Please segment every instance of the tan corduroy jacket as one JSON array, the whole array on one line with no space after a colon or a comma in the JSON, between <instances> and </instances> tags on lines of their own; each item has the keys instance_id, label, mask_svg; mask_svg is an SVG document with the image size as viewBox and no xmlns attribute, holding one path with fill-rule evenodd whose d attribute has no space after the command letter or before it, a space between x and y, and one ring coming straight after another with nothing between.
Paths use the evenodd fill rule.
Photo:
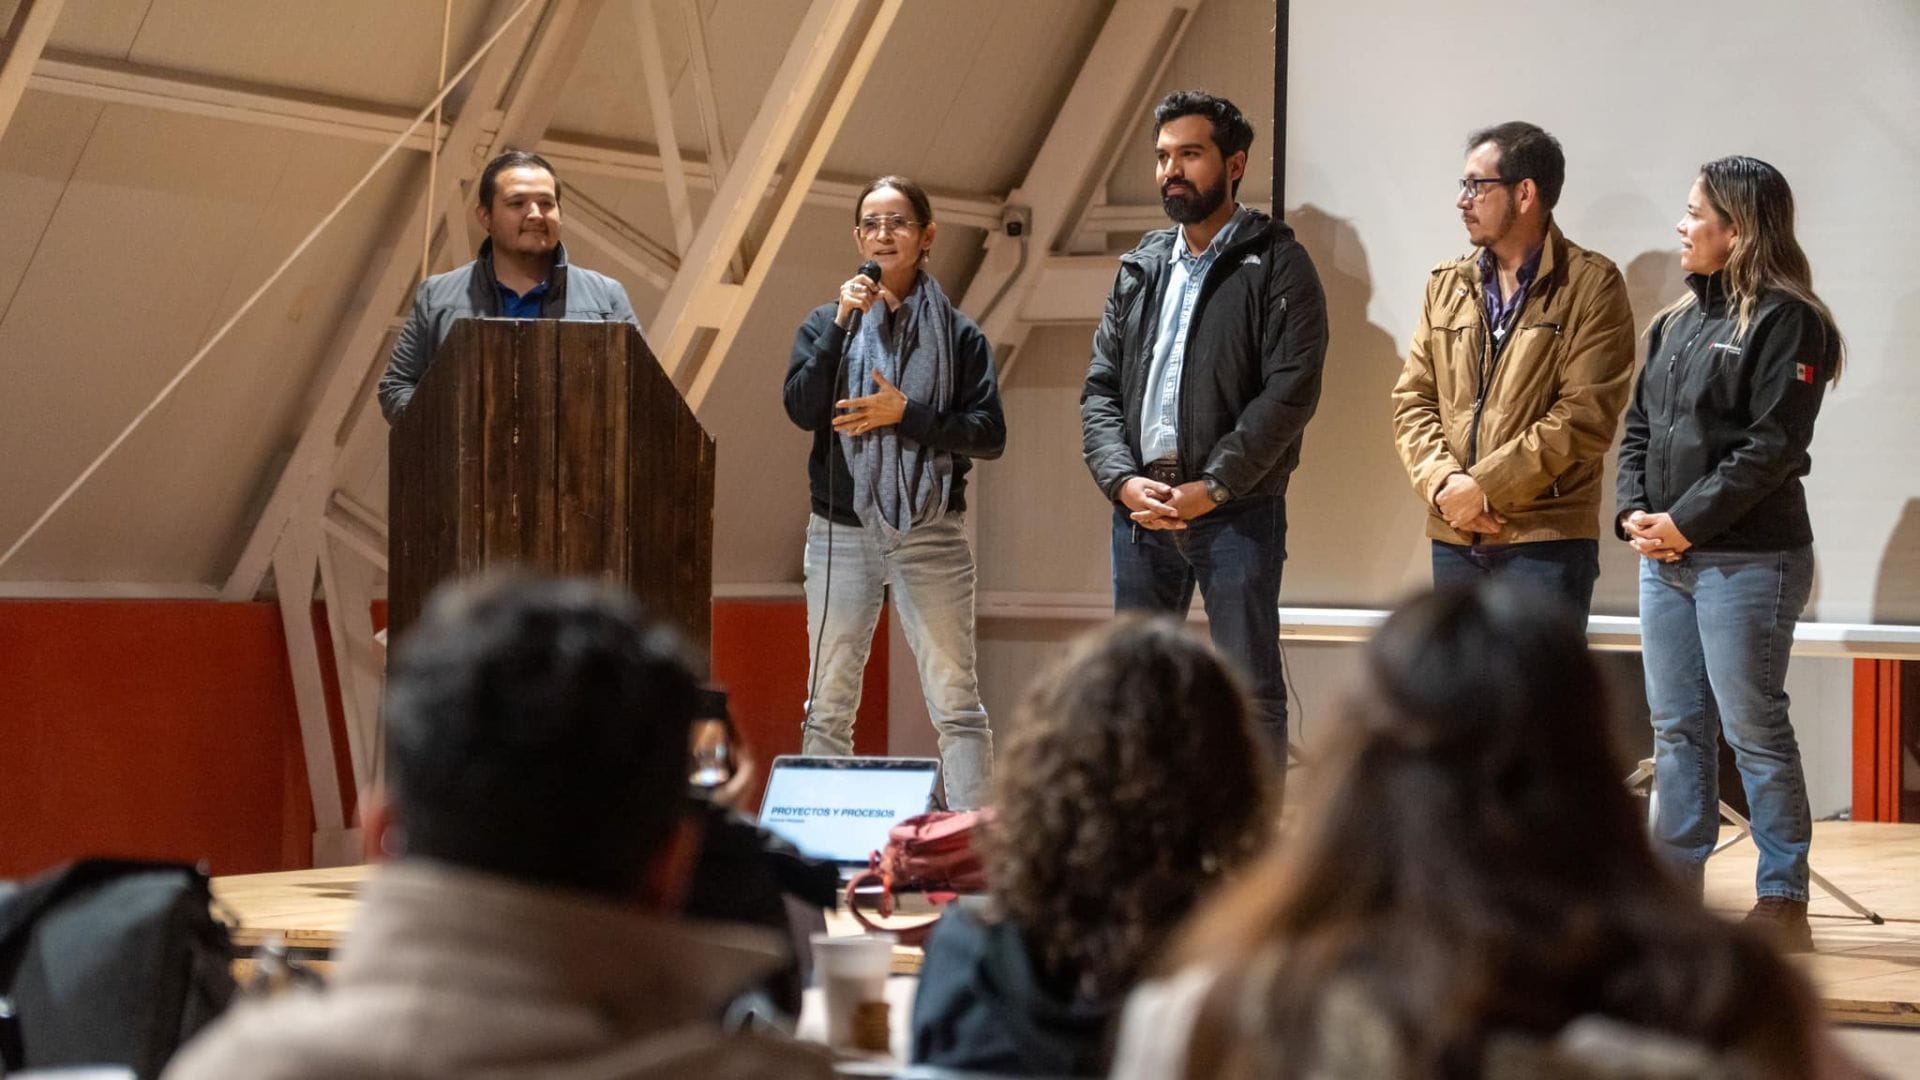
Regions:
<instances>
[{"instance_id":1,"label":"tan corduroy jacket","mask_svg":"<svg viewBox=\"0 0 1920 1080\"><path fill-rule=\"evenodd\" d=\"M1628 396L1636 349L1633 319L1623 276L1610 260L1568 242L1557 225L1550 225L1537 274L1504 349L1495 351L1484 310L1478 251L1435 267L1429 278L1423 311L1393 395L1396 446L1416 492L1429 508L1427 536L1452 544L1511 543L1598 538L1604 462ZM1484 489L1491 508L1507 520L1502 532L1475 537L1450 528L1433 503L1446 478L1467 471Z\"/></svg>"}]
</instances>

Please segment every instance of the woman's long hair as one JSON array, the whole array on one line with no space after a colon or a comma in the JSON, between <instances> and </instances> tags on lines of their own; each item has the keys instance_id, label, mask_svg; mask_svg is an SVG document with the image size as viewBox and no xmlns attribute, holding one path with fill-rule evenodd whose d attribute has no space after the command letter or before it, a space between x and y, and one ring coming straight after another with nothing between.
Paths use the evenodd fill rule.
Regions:
<instances>
[{"instance_id":1,"label":"woman's long hair","mask_svg":"<svg viewBox=\"0 0 1920 1080\"><path fill-rule=\"evenodd\" d=\"M1038 680L1020 707L1014 734L997 762L998 807L987 844L988 872L998 909L1021 929L1037 966L1047 978L1099 999L1122 994L1147 967L1208 885L1249 856L1270 833L1265 807L1265 758L1250 728L1247 701L1237 681L1211 649L1172 620L1128 618L1079 642L1058 666Z\"/></svg>"},{"instance_id":2,"label":"woman's long hair","mask_svg":"<svg viewBox=\"0 0 1920 1080\"><path fill-rule=\"evenodd\" d=\"M1366 677L1346 705L1338 743L1323 761L1317 794L1297 832L1197 917L1176 949L1176 961L1223 972L1197 1022L1193 1044L1213 1055L1206 1076L1301 1076L1313 1073L1320 1006L1331 996L1356 992L1379 1012L1415 1076L1477 1076L1486 1038L1496 1032L1554 1033L1576 1016L1594 1013L1703 1040L1711 1049L1757 1044L1768 1062L1805 1060L1804 993L1761 943L1736 935L1680 892L1655 861L1605 735L1608 711L1602 678L1577 627L1547 597L1497 585L1422 596L1391 616L1366 649Z\"/></svg>"},{"instance_id":3,"label":"woman's long hair","mask_svg":"<svg viewBox=\"0 0 1920 1080\"><path fill-rule=\"evenodd\" d=\"M1729 298L1737 309L1736 338L1746 336L1757 300L1767 290L1779 291L1805 303L1817 312L1833 341L1829 380L1837 383L1844 362L1845 344L1829 308L1813 291L1810 264L1795 234L1795 204L1791 188L1782 174L1769 163L1747 156L1728 156L1704 164L1698 177L1709 208L1737 233L1723 274ZM1667 310L1682 309L1694 300L1689 293Z\"/></svg>"}]
</instances>

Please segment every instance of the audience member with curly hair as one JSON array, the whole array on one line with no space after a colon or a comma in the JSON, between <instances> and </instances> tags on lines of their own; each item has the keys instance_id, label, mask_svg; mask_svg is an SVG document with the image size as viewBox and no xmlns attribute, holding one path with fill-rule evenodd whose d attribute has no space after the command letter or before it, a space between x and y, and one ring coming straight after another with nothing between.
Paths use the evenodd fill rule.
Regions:
<instances>
[{"instance_id":1,"label":"audience member with curly hair","mask_svg":"<svg viewBox=\"0 0 1920 1080\"><path fill-rule=\"evenodd\" d=\"M912 1018L916 1062L1018 1075L1098 1075L1106 1070L1112 1023L1122 1000L1208 886L1259 846L1269 835L1264 757L1250 728L1245 693L1212 649L1171 620L1126 619L1082 641L1028 693L998 764L997 814L986 841L991 896L950 909L929 940Z\"/></svg>"},{"instance_id":2,"label":"audience member with curly hair","mask_svg":"<svg viewBox=\"0 0 1920 1080\"><path fill-rule=\"evenodd\" d=\"M1366 677L1348 703L1337 744L1316 768L1317 796L1287 840L1209 903L1175 944L1170 977L1144 984L1125 1009L1114 1075L1119 1078L1514 1078L1801 1077L1854 1075L1828 1046L1808 986L1757 936L1711 916L1658 865L1607 744L1605 687L1582 634L1547 595L1496 582L1476 590L1427 594L1394 613L1365 650Z\"/></svg>"}]
</instances>

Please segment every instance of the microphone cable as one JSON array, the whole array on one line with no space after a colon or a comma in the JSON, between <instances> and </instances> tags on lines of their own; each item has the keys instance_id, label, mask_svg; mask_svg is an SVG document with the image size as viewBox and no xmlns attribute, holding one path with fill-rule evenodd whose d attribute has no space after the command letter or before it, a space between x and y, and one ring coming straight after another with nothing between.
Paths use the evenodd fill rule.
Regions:
<instances>
[{"instance_id":1,"label":"microphone cable","mask_svg":"<svg viewBox=\"0 0 1920 1080\"><path fill-rule=\"evenodd\" d=\"M831 427L832 414L830 405L828 436L829 442L827 457L827 534L826 553L821 592L821 610L814 635L807 699L803 719L803 744L806 731L810 729L817 692L824 628L830 604L834 525L834 482L837 471L833 466L833 452L839 436ZM836 395L842 392L851 344L861 325L863 310L856 308L850 314L833 377L833 387ZM868 260L859 267L857 274L877 284L881 281L881 269L876 261Z\"/></svg>"}]
</instances>

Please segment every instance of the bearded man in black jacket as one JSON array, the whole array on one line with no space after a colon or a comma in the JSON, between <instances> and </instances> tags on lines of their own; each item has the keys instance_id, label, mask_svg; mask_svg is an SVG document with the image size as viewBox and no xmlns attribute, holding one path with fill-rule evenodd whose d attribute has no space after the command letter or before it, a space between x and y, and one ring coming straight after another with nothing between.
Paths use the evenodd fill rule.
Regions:
<instances>
[{"instance_id":1,"label":"bearded man in black jacket","mask_svg":"<svg viewBox=\"0 0 1920 1080\"><path fill-rule=\"evenodd\" d=\"M1214 643L1248 680L1261 724L1279 763L1285 761L1287 724L1286 693L1279 652L1278 598L1285 552L1285 492L1320 393L1327 334L1324 294L1312 262L1286 225L1234 201L1253 137L1252 126L1231 102L1203 92L1182 90L1156 106L1156 181L1173 228L1149 232L1122 261L1097 334L1081 400L1084 458L1103 494L1113 502L1112 561L1116 609L1186 613L1197 585L1204 599Z\"/></svg>"}]
</instances>

